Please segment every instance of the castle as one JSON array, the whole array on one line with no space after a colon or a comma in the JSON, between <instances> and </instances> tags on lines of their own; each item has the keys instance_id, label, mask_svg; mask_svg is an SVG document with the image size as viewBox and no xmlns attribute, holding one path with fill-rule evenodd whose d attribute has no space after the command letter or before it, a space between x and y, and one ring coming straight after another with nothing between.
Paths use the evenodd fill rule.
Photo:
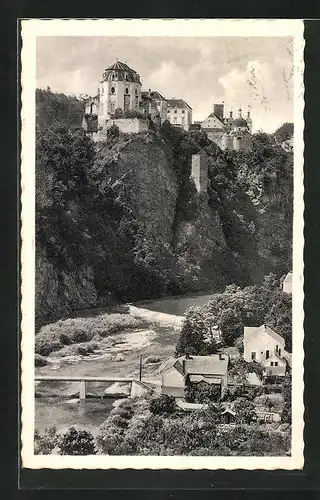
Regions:
<instances>
[{"instance_id":1,"label":"castle","mask_svg":"<svg viewBox=\"0 0 320 500\"><path fill-rule=\"evenodd\" d=\"M85 114L82 125L85 131L96 139L102 139L106 137L108 129L113 125L117 125L120 131L130 133L136 133L148 130L150 120L160 125L167 120L173 125L188 130L192 120L192 109L183 99L166 99L157 91L143 91L139 74L125 63L117 61L104 70L97 94L86 101Z\"/></svg>"},{"instance_id":2,"label":"castle","mask_svg":"<svg viewBox=\"0 0 320 500\"><path fill-rule=\"evenodd\" d=\"M106 139L109 128L113 125L117 126L121 132L130 133L137 133L147 131L151 122L160 125L167 119L173 126L192 131L201 130L206 132L209 139L217 144L221 149L244 150L250 149L251 141L252 122L249 111L246 119L242 117L242 111L240 107L238 117L234 119L231 111L229 117L224 117L224 104L214 104L213 112L202 122L192 123L192 109L187 102L180 98L167 99L159 92L155 90L142 91L142 86L139 74L125 63L117 60L103 72L98 91L96 95L87 99L85 109L85 114L82 124L83 129L96 140Z\"/></svg>"},{"instance_id":3,"label":"castle","mask_svg":"<svg viewBox=\"0 0 320 500\"><path fill-rule=\"evenodd\" d=\"M246 119L242 117L242 109L240 108L238 112L238 117L233 118L233 113L231 110L229 118L224 116L224 103L220 104L214 104L213 112L202 122L198 122L201 130L205 131L209 139L218 145L223 150L229 149L238 151L250 149L251 145L252 120L250 115L250 111L248 111Z\"/></svg>"}]
</instances>

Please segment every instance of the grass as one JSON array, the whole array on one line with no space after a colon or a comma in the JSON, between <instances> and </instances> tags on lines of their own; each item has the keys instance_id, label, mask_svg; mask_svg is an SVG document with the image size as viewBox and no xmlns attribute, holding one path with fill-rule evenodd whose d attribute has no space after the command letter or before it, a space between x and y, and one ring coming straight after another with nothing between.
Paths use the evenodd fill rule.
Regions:
<instances>
[{"instance_id":1,"label":"grass","mask_svg":"<svg viewBox=\"0 0 320 500\"><path fill-rule=\"evenodd\" d=\"M70 346L74 344L81 344L83 348L83 352L90 353L95 347L96 343L103 338L126 329L135 329L146 325L143 320L135 318L123 313L112 313L91 317L71 318L64 320L60 320L54 323L43 326L40 330L35 339L35 353L44 356L48 356L51 352L59 350L66 346Z\"/></svg>"}]
</instances>

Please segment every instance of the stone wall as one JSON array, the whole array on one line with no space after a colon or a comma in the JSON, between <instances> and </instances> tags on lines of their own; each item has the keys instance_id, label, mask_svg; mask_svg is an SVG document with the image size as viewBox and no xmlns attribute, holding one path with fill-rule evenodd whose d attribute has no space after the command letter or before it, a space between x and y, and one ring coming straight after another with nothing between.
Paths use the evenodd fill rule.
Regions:
<instances>
[{"instance_id":1,"label":"stone wall","mask_svg":"<svg viewBox=\"0 0 320 500\"><path fill-rule=\"evenodd\" d=\"M114 119L108 120L107 125L108 128L113 125L116 125L122 133L138 133L148 131L149 127L148 119L138 118L120 118L118 119Z\"/></svg>"}]
</instances>

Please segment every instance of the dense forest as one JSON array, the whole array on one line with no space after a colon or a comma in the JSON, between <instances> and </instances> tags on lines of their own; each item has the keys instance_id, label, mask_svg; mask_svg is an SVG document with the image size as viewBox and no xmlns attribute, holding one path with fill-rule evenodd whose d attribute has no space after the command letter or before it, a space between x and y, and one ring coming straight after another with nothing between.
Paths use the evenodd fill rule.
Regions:
<instances>
[{"instance_id":1,"label":"dense forest","mask_svg":"<svg viewBox=\"0 0 320 500\"><path fill-rule=\"evenodd\" d=\"M159 128L153 127L149 132L132 136L120 133L116 127L111 130L107 142L94 143L80 128L84 102L47 90L37 90L36 197L36 318L51 318L64 315L71 310L94 306L100 303L117 302L204 290L219 291L232 282L240 286L257 283L271 271L279 278L291 268L293 157L279 146L274 136L260 133L253 135L251 152L223 152L201 132L190 133L174 128L167 121ZM209 180L208 195L200 198L190 177L191 155L200 151L207 155Z\"/></svg>"}]
</instances>

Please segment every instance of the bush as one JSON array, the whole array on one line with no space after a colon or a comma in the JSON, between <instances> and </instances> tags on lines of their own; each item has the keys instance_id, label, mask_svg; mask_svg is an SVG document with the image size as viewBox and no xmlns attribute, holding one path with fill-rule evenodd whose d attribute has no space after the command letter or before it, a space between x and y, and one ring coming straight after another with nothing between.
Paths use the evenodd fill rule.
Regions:
<instances>
[{"instance_id":1,"label":"bush","mask_svg":"<svg viewBox=\"0 0 320 500\"><path fill-rule=\"evenodd\" d=\"M196 384L190 384L186 386L185 393L186 399L188 402L199 403L207 403L215 401L220 401L221 397L221 390L220 386L216 385L212 385L205 382L200 382Z\"/></svg>"},{"instance_id":2,"label":"bush","mask_svg":"<svg viewBox=\"0 0 320 500\"><path fill-rule=\"evenodd\" d=\"M92 434L84 430L78 430L72 426L59 440L59 445L60 451L62 455L92 455L96 454L96 451L94 441Z\"/></svg>"},{"instance_id":3,"label":"bush","mask_svg":"<svg viewBox=\"0 0 320 500\"><path fill-rule=\"evenodd\" d=\"M166 395L167 394L163 394L158 397L151 400L149 404L149 408L151 412L155 415L163 415L173 413L175 409L175 401L174 397Z\"/></svg>"},{"instance_id":4,"label":"bush","mask_svg":"<svg viewBox=\"0 0 320 500\"><path fill-rule=\"evenodd\" d=\"M85 354L92 352L94 344L91 344L92 339L98 336L102 338L122 330L127 329L136 328L144 323L143 320L134 318L125 313L112 313L86 318L78 318L62 320L55 323L43 326L35 338L35 349L36 353L46 357L52 352L62 349L66 345L70 345L78 343L82 344L80 351Z\"/></svg>"},{"instance_id":5,"label":"bush","mask_svg":"<svg viewBox=\"0 0 320 500\"><path fill-rule=\"evenodd\" d=\"M46 357L43 356L39 354L35 354L35 359L34 357L35 365L36 367L43 366L47 365L47 361Z\"/></svg>"},{"instance_id":6,"label":"bush","mask_svg":"<svg viewBox=\"0 0 320 500\"><path fill-rule=\"evenodd\" d=\"M58 447L60 437L55 426L45 429L42 434L38 429L35 429L34 440L34 453L37 455L46 455L50 454L57 445Z\"/></svg>"}]
</instances>

